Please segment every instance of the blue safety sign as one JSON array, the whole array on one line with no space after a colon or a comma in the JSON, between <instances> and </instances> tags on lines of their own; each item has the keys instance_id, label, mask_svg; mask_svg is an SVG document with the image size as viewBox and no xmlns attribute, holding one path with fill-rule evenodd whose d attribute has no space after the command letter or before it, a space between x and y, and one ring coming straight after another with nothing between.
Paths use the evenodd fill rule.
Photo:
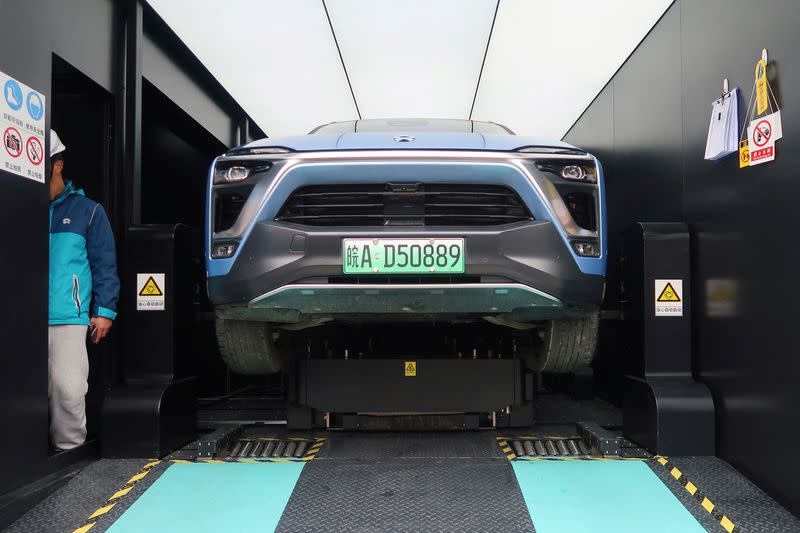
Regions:
<instances>
[{"instance_id":1,"label":"blue safety sign","mask_svg":"<svg viewBox=\"0 0 800 533\"><path fill-rule=\"evenodd\" d=\"M0 174L12 174L41 183L45 183L45 137L46 95L3 72L0 72L0 111L0 145Z\"/></svg>"},{"instance_id":2,"label":"blue safety sign","mask_svg":"<svg viewBox=\"0 0 800 533\"><path fill-rule=\"evenodd\" d=\"M16 111L20 109L23 103L23 99L22 90L19 84L13 79L8 79L4 85L3 90L3 95L7 104L12 110Z\"/></svg>"},{"instance_id":3,"label":"blue safety sign","mask_svg":"<svg viewBox=\"0 0 800 533\"><path fill-rule=\"evenodd\" d=\"M34 121L39 121L42 117L44 111L44 107L41 96L35 91L32 91L28 93L26 101L27 109L29 114Z\"/></svg>"}]
</instances>

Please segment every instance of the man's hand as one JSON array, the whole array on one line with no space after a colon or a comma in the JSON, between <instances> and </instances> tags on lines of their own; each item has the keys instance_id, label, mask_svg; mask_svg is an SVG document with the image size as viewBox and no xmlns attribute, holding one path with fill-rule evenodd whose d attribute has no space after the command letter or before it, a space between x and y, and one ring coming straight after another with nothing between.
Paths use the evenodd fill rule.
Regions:
<instances>
[{"instance_id":1,"label":"man's hand","mask_svg":"<svg viewBox=\"0 0 800 533\"><path fill-rule=\"evenodd\" d=\"M113 322L112 320L104 317L92 317L90 320L93 333L91 337L94 343L98 343L104 339L108 334L112 326Z\"/></svg>"}]
</instances>

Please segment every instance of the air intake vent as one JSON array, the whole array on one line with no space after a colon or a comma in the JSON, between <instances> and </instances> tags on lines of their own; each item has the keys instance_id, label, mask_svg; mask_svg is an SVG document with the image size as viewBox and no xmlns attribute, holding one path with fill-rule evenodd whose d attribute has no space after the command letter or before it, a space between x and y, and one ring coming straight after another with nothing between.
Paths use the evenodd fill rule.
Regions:
<instances>
[{"instance_id":1,"label":"air intake vent","mask_svg":"<svg viewBox=\"0 0 800 533\"><path fill-rule=\"evenodd\" d=\"M220 190L215 193L214 209L214 231L217 232L228 230L233 226L242 210L253 186L240 186L238 187L230 187Z\"/></svg>"},{"instance_id":2,"label":"air intake vent","mask_svg":"<svg viewBox=\"0 0 800 533\"><path fill-rule=\"evenodd\" d=\"M493 185L393 183L387 184L343 185L319 185L303 187L295 191L281 209L276 220L280 221L313 226L492 226L530 220L532 216L517 194L507 187Z\"/></svg>"}]
</instances>

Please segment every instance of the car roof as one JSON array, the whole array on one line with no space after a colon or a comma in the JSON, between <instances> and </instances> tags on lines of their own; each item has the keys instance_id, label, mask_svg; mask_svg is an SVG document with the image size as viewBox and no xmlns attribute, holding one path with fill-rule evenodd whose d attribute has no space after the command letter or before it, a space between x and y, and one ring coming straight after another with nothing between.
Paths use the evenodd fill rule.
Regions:
<instances>
[{"instance_id":1,"label":"car roof","mask_svg":"<svg viewBox=\"0 0 800 533\"><path fill-rule=\"evenodd\" d=\"M387 119L367 119L333 122L319 126L312 130L309 134L358 133L390 132L401 131L455 133L480 133L513 135L515 133L504 125L487 121L480 121L465 119L398 118L391 118Z\"/></svg>"}]
</instances>

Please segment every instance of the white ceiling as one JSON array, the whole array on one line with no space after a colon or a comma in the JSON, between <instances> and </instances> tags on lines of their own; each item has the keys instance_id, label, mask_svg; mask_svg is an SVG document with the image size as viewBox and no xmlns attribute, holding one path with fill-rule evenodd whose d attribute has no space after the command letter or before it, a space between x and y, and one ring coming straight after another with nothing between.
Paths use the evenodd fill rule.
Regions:
<instances>
[{"instance_id":1,"label":"white ceiling","mask_svg":"<svg viewBox=\"0 0 800 533\"><path fill-rule=\"evenodd\" d=\"M519 133L541 135L560 139L585 109L669 6L673 0L582 0L560 1L501 0L499 9L476 101L473 118L504 123Z\"/></svg>"},{"instance_id":2,"label":"white ceiling","mask_svg":"<svg viewBox=\"0 0 800 533\"><path fill-rule=\"evenodd\" d=\"M322 0L147 0L270 137L304 133L321 123L358 118L356 103L363 118L398 117L468 118L475 98L473 118L501 122L519 133L560 139L673 0L577 0L554 2L547 0L501 0L489 42L497 0L327 0L326 4L336 38L334 42ZM476 95L476 89L485 53L486 59Z\"/></svg>"},{"instance_id":3,"label":"white ceiling","mask_svg":"<svg viewBox=\"0 0 800 533\"><path fill-rule=\"evenodd\" d=\"M442 118L465 118L469 113L497 0L407 0L401 1L327 0L327 5L362 117L367 118L431 117Z\"/></svg>"}]
</instances>

